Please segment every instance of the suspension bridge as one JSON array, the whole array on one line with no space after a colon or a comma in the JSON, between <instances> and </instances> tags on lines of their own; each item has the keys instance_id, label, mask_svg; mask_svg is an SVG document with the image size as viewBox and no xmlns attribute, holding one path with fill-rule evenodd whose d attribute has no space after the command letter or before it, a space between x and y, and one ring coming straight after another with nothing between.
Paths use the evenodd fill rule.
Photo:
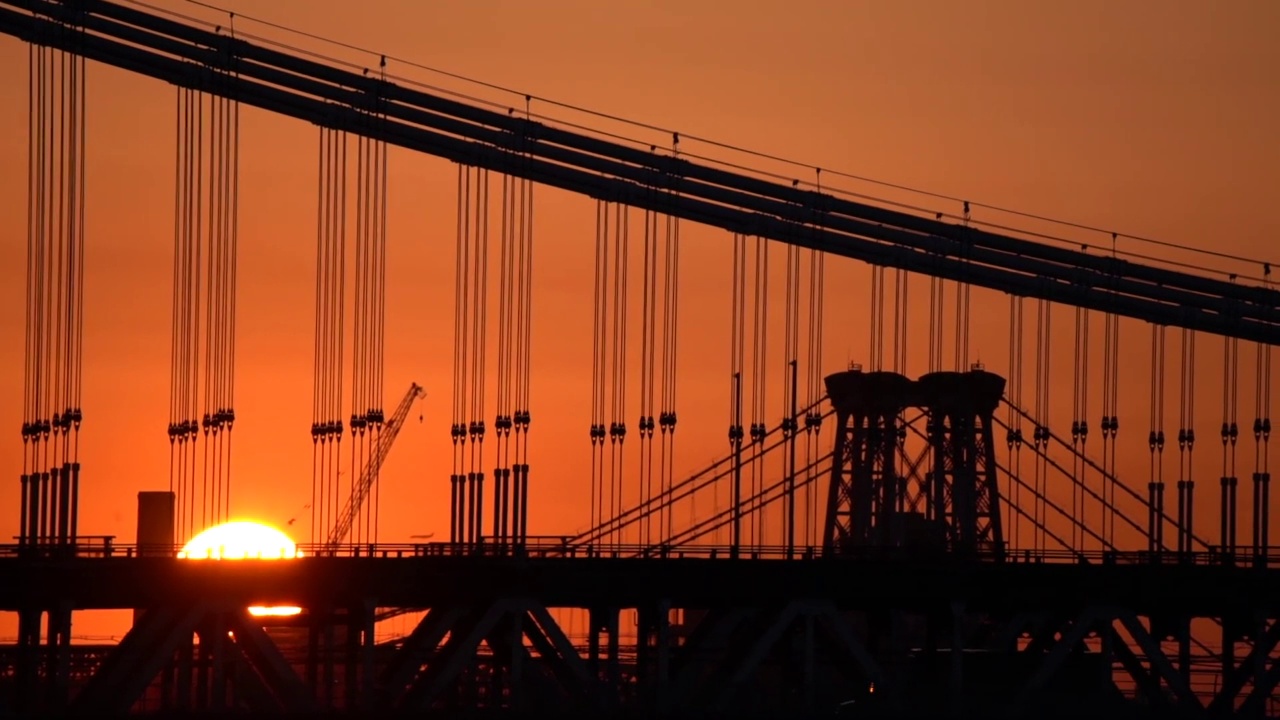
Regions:
<instances>
[{"instance_id":1,"label":"suspension bridge","mask_svg":"<svg viewBox=\"0 0 1280 720\"><path fill-rule=\"evenodd\" d=\"M958 200L942 211L879 200L847 188L854 177L814 167L779 176L697 151L710 143L672 133L663 143L636 141L534 112L533 97L496 107L392 76L386 60L366 69L136 4L89 0L0 0L0 32L31 47L26 357L19 542L0 548L0 609L20 614L18 642L0 649L0 711L28 715L150 712L587 714L661 717L830 715L842 703L870 716L1136 716L1156 712L1201 717L1273 715L1280 670L1280 556L1270 545L1269 453L1272 347L1280 341L1280 298L1267 263L1205 252L1184 263L1153 242L1077 226L1055 233L979 217L996 209ZM86 65L92 60L176 86L170 474L162 532L131 544L97 542L79 533L80 486L99 480L79 456L82 410L85 249ZM291 562L192 562L175 557L179 538L231 518L241 108L251 107L318 127L313 410L310 538ZM444 158L456 166L454 338L449 477L449 539L403 544L379 537L377 472L420 387L384 414L389 146ZM535 424L533 335L556 325L534 312L535 201L547 188L589 198L596 208L591 287L590 424L568 430L591 456L589 476L573 483L591 510L579 531L531 534L528 511L555 465L530 467ZM720 234L731 286L724 456L699 468L688 460L689 413L676 383L699 359L681 354L681 288L706 269L680 260L691 226ZM855 265L871 325L857 362L830 366L823 338L850 313L827 282ZM135 610L133 626L117 645L72 644L74 613L96 609ZM998 324L1008 358L978 360L970 338ZM1149 356L1140 393L1120 359ZM255 617L246 607L297 605L300 615ZM388 639L379 624L408 615L412 631ZM972 312L983 298L1009 311L999 320ZM1207 381L1222 388L1214 408L1197 403Z\"/></svg>"}]
</instances>

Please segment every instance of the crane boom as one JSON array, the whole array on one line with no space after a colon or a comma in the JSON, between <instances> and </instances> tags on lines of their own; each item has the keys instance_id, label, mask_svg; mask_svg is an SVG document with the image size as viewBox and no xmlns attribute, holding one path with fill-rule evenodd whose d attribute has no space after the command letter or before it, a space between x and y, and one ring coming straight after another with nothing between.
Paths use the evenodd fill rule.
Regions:
<instances>
[{"instance_id":1,"label":"crane boom","mask_svg":"<svg viewBox=\"0 0 1280 720\"><path fill-rule=\"evenodd\" d=\"M366 463L358 480L353 487L351 495L331 531L326 545L326 549L332 549L341 544L350 531L378 475L378 471L385 460L414 402L425 394L423 388L413 382L409 389L389 419L383 426L377 447Z\"/></svg>"}]
</instances>

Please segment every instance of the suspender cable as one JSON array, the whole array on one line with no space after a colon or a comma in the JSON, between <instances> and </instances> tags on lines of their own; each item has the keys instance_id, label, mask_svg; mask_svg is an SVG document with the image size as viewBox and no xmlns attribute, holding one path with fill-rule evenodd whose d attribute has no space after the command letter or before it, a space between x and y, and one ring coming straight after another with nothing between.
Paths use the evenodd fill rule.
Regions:
<instances>
[{"instance_id":1,"label":"suspender cable","mask_svg":"<svg viewBox=\"0 0 1280 720\"><path fill-rule=\"evenodd\" d=\"M314 416L311 430L316 458L313 480L316 498L313 504L313 542L320 543L326 538L331 519L328 482L331 471L332 412L331 329L332 304L329 300L335 263L330 255L335 219L338 210L334 205L334 190L335 172L339 157L336 153L334 134L322 128L319 133L319 152L317 251L314 405Z\"/></svg>"},{"instance_id":2,"label":"suspender cable","mask_svg":"<svg viewBox=\"0 0 1280 720\"><path fill-rule=\"evenodd\" d=\"M745 236L735 233L733 239L732 292L730 306L731 319L729 428L728 437L733 457L733 470L730 500L732 511L732 525L730 535L731 552L736 556L742 545L742 448L744 437L742 410L745 343L747 249Z\"/></svg>"},{"instance_id":3,"label":"suspender cable","mask_svg":"<svg viewBox=\"0 0 1280 720\"><path fill-rule=\"evenodd\" d=\"M623 511L623 496L625 484L625 440L627 429L625 420L626 400L627 321L628 290L627 286L629 251L629 214L627 206L617 205L614 220L614 253L613 274L611 283L613 300L611 318L610 383L611 396L610 407L610 456L608 506L610 518L620 517ZM613 543L623 543L622 530L619 526L611 533Z\"/></svg>"},{"instance_id":4,"label":"suspender cable","mask_svg":"<svg viewBox=\"0 0 1280 720\"><path fill-rule=\"evenodd\" d=\"M325 318L322 288L327 278L327 270L324 264L325 254L325 228L328 217L327 208L328 155L325 130L321 129L318 136L317 215L316 274L315 279L316 295L314 311L315 323L313 342L313 404L311 434L313 445L312 462L313 470L310 510L310 542L313 546L324 539L324 495L322 482L323 474L322 468L326 438L324 423L324 391L328 384L324 376L327 356L324 333L327 323Z\"/></svg>"},{"instance_id":5,"label":"suspender cable","mask_svg":"<svg viewBox=\"0 0 1280 720\"><path fill-rule=\"evenodd\" d=\"M204 216L213 209L206 205L204 195L206 164L204 137L206 108L204 93L197 93L195 101L193 151L194 162L192 187L191 234L191 254L193 261L190 266L188 310L192 319L189 331L188 357L190 372L188 379L188 410L186 414L191 430L190 446L191 460L190 466L191 502L193 530L208 527L207 477L200 480L200 490L196 490L198 454L200 435L199 409L201 380L200 343L201 328L200 315L203 294L208 288L202 282L201 270L208 260L205 256ZM193 525L198 515L199 526Z\"/></svg>"},{"instance_id":6,"label":"suspender cable","mask_svg":"<svg viewBox=\"0 0 1280 720\"><path fill-rule=\"evenodd\" d=\"M347 141L345 133L322 129L322 218L318 260L321 276L317 289L319 347L320 351L319 422L313 429L313 436L318 432L321 458L318 483L320 487L320 527L316 529L317 541L326 541L336 520L339 507L338 479L341 472L343 358L344 350L346 223Z\"/></svg>"},{"instance_id":7,"label":"suspender cable","mask_svg":"<svg viewBox=\"0 0 1280 720\"><path fill-rule=\"evenodd\" d=\"M496 402L494 428L497 438L494 477L494 511L493 518L495 541L499 548L505 548L509 540L508 511L511 471L510 436L513 425L514 403L512 384L514 380L516 295L515 265L520 203L519 181L504 174L501 178L501 214L499 244L499 273L498 344Z\"/></svg>"},{"instance_id":8,"label":"suspender cable","mask_svg":"<svg viewBox=\"0 0 1280 720\"><path fill-rule=\"evenodd\" d=\"M20 543L69 545L75 538L79 482L78 437L81 422L80 393L82 359L85 161L85 61L79 56L32 44L29 53L28 243L27 247L24 367L23 470L21 477ZM51 633L69 634L69 617L56 622L51 615ZM79 28L65 26L66 33L79 33Z\"/></svg>"},{"instance_id":9,"label":"suspender cable","mask_svg":"<svg viewBox=\"0 0 1280 720\"><path fill-rule=\"evenodd\" d=\"M188 452L189 431L187 424L186 388L189 372L188 367L189 287L188 276L191 191L189 165L193 164L192 123L191 113L194 92L180 88L177 92L177 144L175 175L175 242L174 287L171 394L171 418L170 431L171 445L176 447L171 463L171 488L175 495L178 538L190 535L192 525L187 508L190 501L190 490L187 486Z\"/></svg>"},{"instance_id":10,"label":"suspender cable","mask_svg":"<svg viewBox=\"0 0 1280 720\"><path fill-rule=\"evenodd\" d=\"M197 531L197 498L206 488L196 489L197 442L200 434L199 409L200 282L203 236L203 95L192 90L178 89L178 146L175 191L174 335L172 343L171 418L169 433L172 447L171 486L176 495L177 532L181 539ZM207 523L208 503L200 504L200 528Z\"/></svg>"},{"instance_id":11,"label":"suspender cable","mask_svg":"<svg viewBox=\"0 0 1280 720\"><path fill-rule=\"evenodd\" d=\"M218 341L218 312L215 299L220 278L218 263L220 226L218 215L220 180L222 125L220 107L225 101L217 95L210 94L208 120L208 166L206 216L203 220L207 249L201 248L207 255L203 271L203 286L207 297L197 294L196 301L204 315L203 336L203 377L196 383L201 397L202 412L200 416L201 436L199 442L202 457L201 498L202 528L220 524L214 507L216 491L216 447L218 439L213 435L214 425L211 411L218 373L215 351Z\"/></svg>"},{"instance_id":12,"label":"suspender cable","mask_svg":"<svg viewBox=\"0 0 1280 720\"><path fill-rule=\"evenodd\" d=\"M878 372L883 369L884 346L883 348L885 305L885 290L884 267L872 265L871 269L870 292L870 370Z\"/></svg>"},{"instance_id":13,"label":"suspender cable","mask_svg":"<svg viewBox=\"0 0 1280 720\"><path fill-rule=\"evenodd\" d=\"M967 369L966 364L970 356L969 350L970 308L970 283L956 283L956 347L955 372L963 372ZM970 205L969 201L963 201L963 226L967 232L970 220ZM967 265L968 259L967 250L968 246L967 242L960 245L962 255Z\"/></svg>"},{"instance_id":14,"label":"suspender cable","mask_svg":"<svg viewBox=\"0 0 1280 720\"><path fill-rule=\"evenodd\" d=\"M1110 459L1112 454L1113 434L1111 425L1112 403L1112 386L1116 383L1115 368L1118 358L1115 347L1114 326L1119 319L1113 312L1104 313L1103 350L1102 410L1100 424L1102 451L1102 521L1101 534L1105 543L1114 544L1115 538L1111 531L1114 521L1114 474Z\"/></svg>"},{"instance_id":15,"label":"suspender cable","mask_svg":"<svg viewBox=\"0 0 1280 720\"><path fill-rule=\"evenodd\" d=\"M345 291L347 250L346 237L347 230L348 186L347 182L348 150L347 135L343 133L338 136L336 147L339 160L335 174L335 194L331 207L337 209L332 227L334 238L330 256L335 268L335 278L331 285L329 301L331 306L330 316L334 323L330 330L331 348L333 359L331 366L333 389L330 414L332 434L329 491L329 515L331 528L337 519L341 508L340 477L341 473L342 411L345 354L346 322L346 300Z\"/></svg>"},{"instance_id":16,"label":"suspender cable","mask_svg":"<svg viewBox=\"0 0 1280 720\"><path fill-rule=\"evenodd\" d=\"M639 417L641 505L648 508L653 496L653 435L655 428L655 412L656 308L657 302L658 214L652 211L645 211L643 231L642 294L640 397L641 408ZM653 542L652 516L646 514L640 533L640 542L647 547ZM734 235L734 283L737 283L738 236ZM737 301L738 286L734 284L733 302ZM734 343L731 338L731 374ZM732 331L736 339L738 330L735 325ZM730 434L731 445L733 434L731 425Z\"/></svg>"},{"instance_id":17,"label":"suspender cable","mask_svg":"<svg viewBox=\"0 0 1280 720\"><path fill-rule=\"evenodd\" d=\"M1195 435L1194 431L1195 403L1194 393L1195 355L1195 332L1182 328L1181 335L1180 383L1180 399L1178 441L1179 452L1178 501L1178 552L1189 552L1191 548L1191 537L1193 533L1194 481L1192 477Z\"/></svg>"},{"instance_id":18,"label":"suspender cable","mask_svg":"<svg viewBox=\"0 0 1280 720\"><path fill-rule=\"evenodd\" d=\"M527 450L522 436L527 427L524 410L527 406L527 357L526 316L531 290L526 271L529 256L532 218L531 183L522 178L513 180L514 205L509 296L512 302L508 320L510 327L508 402L510 407L508 432L515 431L514 454L509 459L508 470L503 479L504 489L507 538L514 549L522 543L521 519L525 512L524 490Z\"/></svg>"},{"instance_id":19,"label":"suspender cable","mask_svg":"<svg viewBox=\"0 0 1280 720\"><path fill-rule=\"evenodd\" d=\"M50 232L51 236L51 276L47 285L48 292L47 309L51 313L48 357L51 362L48 371L48 411L51 418L51 433L46 464L48 476L46 509L44 515L46 543L63 544L58 534L62 465L65 449L63 429L61 420L64 403L63 379L65 375L64 340L66 330L64 299L68 284L65 269L68 234L68 178L72 169L69 155L68 126L71 109L69 99L70 87L67 64L69 54L56 50L57 67L54 88L56 127L54 131L54 188L51 194Z\"/></svg>"},{"instance_id":20,"label":"suspender cable","mask_svg":"<svg viewBox=\"0 0 1280 720\"><path fill-rule=\"evenodd\" d=\"M383 411L383 388L385 372L385 360L386 250L388 198L388 156L386 143L380 140L374 146L376 167L373 215L374 219L371 266L372 296L371 363L371 375L366 418L371 430L370 447L375 453L380 443L385 419ZM378 472L381 467L379 463L374 469L371 528L368 534L370 541L377 543L380 503L380 486ZM375 101L379 112L372 122L381 125L385 121L382 112L383 99L379 96ZM382 80L386 78L386 57L380 59Z\"/></svg>"},{"instance_id":21,"label":"suspender cable","mask_svg":"<svg viewBox=\"0 0 1280 720\"><path fill-rule=\"evenodd\" d=\"M664 259L663 345L661 375L661 403L659 417L661 481L664 492L669 492L674 482L675 452L675 435L677 424L677 413L676 406L678 373L679 283L680 221L678 217L668 216L666 223L666 237ZM672 156L679 159L679 134L672 134ZM679 196L679 190L677 181L672 196ZM691 495L691 514L697 513ZM669 508L667 530L672 530Z\"/></svg>"},{"instance_id":22,"label":"suspender cable","mask_svg":"<svg viewBox=\"0 0 1280 720\"><path fill-rule=\"evenodd\" d=\"M804 516L805 525L803 535L806 546L811 547L818 543L818 526L817 519L819 493L815 475L821 471L818 467L822 417L821 409L816 405L825 393L823 385L823 351L822 347L824 322L825 278L825 252L810 250L808 336L808 376L805 406L811 409L804 415L806 444L804 465L806 469ZM816 231L822 227L822 215L815 210L812 226ZM821 169L815 169L815 186L821 195ZM905 354L905 338L902 346Z\"/></svg>"},{"instance_id":23,"label":"suspender cable","mask_svg":"<svg viewBox=\"0 0 1280 720\"><path fill-rule=\"evenodd\" d=\"M945 289L945 279L930 276L930 299L929 355L928 372L935 372L942 370L943 334L943 320Z\"/></svg>"},{"instance_id":24,"label":"suspender cable","mask_svg":"<svg viewBox=\"0 0 1280 720\"><path fill-rule=\"evenodd\" d=\"M1224 338L1223 385L1223 395L1224 405L1221 435L1223 450L1222 474L1220 478L1220 544L1227 556L1234 555L1236 548L1236 490L1237 486L1236 467L1236 450L1239 433L1238 422L1238 377L1239 369L1238 340L1234 338Z\"/></svg>"},{"instance_id":25,"label":"suspender cable","mask_svg":"<svg viewBox=\"0 0 1280 720\"><path fill-rule=\"evenodd\" d=\"M1073 452L1072 457L1072 514L1076 522L1072 526L1072 541L1076 550L1083 550L1088 524L1086 502L1086 475L1087 465L1085 458L1088 427L1089 347L1089 310L1076 307L1073 373L1073 410L1071 431Z\"/></svg>"},{"instance_id":26,"label":"suspender cable","mask_svg":"<svg viewBox=\"0 0 1280 720\"><path fill-rule=\"evenodd\" d=\"M326 542L337 519L339 504L338 479L341 472L342 408L345 296L347 142L346 133L320 128L319 202L317 254L315 394L312 430L314 456L313 489L313 543Z\"/></svg>"},{"instance_id":27,"label":"suspender cable","mask_svg":"<svg viewBox=\"0 0 1280 720\"><path fill-rule=\"evenodd\" d=\"M1253 551L1255 555L1265 553L1269 545L1269 439L1271 427L1269 415L1271 400L1271 347L1258 342L1256 354L1255 417L1253 432L1255 443L1255 470L1253 474L1252 535ZM1264 284L1270 285L1271 267L1264 264Z\"/></svg>"},{"instance_id":28,"label":"suspender cable","mask_svg":"<svg viewBox=\"0 0 1280 720\"><path fill-rule=\"evenodd\" d=\"M1045 486L1048 478L1047 449L1051 434L1049 423L1050 399L1049 395L1051 362L1052 306L1047 300L1039 299L1037 303L1037 337L1035 386L1036 390L1035 411L1036 426L1033 437L1036 456L1034 463L1035 510L1033 516L1034 548L1038 551L1044 551L1046 541L1045 532L1046 512L1045 499L1047 490Z\"/></svg>"},{"instance_id":29,"label":"suspender cable","mask_svg":"<svg viewBox=\"0 0 1280 720\"><path fill-rule=\"evenodd\" d=\"M71 61L72 90L69 94L73 104L70 127L72 167L69 197L72 202L68 220L69 231L67 274L72 289L68 301L69 390L61 425L65 434L69 432L69 464L64 466L64 483L68 469L71 475L69 493L65 501L69 508L67 531L63 534L63 542L75 543L78 535L78 509L80 476L79 449L79 431L83 418L81 407L82 393L84 290L84 258L86 190L86 65L83 55L74 55Z\"/></svg>"},{"instance_id":30,"label":"suspender cable","mask_svg":"<svg viewBox=\"0 0 1280 720\"><path fill-rule=\"evenodd\" d=\"M1007 442L1010 456L1007 476L1008 484L1007 491L1015 508L1021 508L1021 467L1020 452L1023 444L1022 427L1022 414L1016 410L1023 407L1022 392L1023 386L1024 328L1023 297L1010 295L1009 377L1008 382L1010 401L1007 405ZM1020 529L1025 519L1020 515L1011 518L1013 529L1011 549L1021 549Z\"/></svg>"},{"instance_id":31,"label":"suspender cable","mask_svg":"<svg viewBox=\"0 0 1280 720\"><path fill-rule=\"evenodd\" d=\"M354 276L353 281L351 379L348 430L350 434L350 455L347 470L347 486L345 496L353 496L359 482L359 474L368 454L368 437L364 409L368 405L369 327L371 318L369 273L371 249L373 180L375 176L373 142L362 133L356 136L356 175ZM354 516L349 542L360 545L364 540L366 517L362 509ZM361 116L362 125L368 126L368 116Z\"/></svg>"},{"instance_id":32,"label":"suspender cable","mask_svg":"<svg viewBox=\"0 0 1280 720\"><path fill-rule=\"evenodd\" d=\"M44 248L42 201L44 197L44 68L45 49L32 44L29 48L27 199L27 251L26 255L23 422L21 429L23 448L23 468L21 477L20 528L20 544L34 544L37 540L38 521L35 516L38 505L40 449L48 432L42 427L41 406L41 353L43 348L44 320L42 313L43 252Z\"/></svg>"},{"instance_id":33,"label":"suspender cable","mask_svg":"<svg viewBox=\"0 0 1280 720\"><path fill-rule=\"evenodd\" d=\"M608 254L609 204L600 199L596 204L593 307L592 417L590 430L591 447L591 527L597 527L604 519L603 489L605 428L605 380L607 352L608 300Z\"/></svg>"},{"instance_id":34,"label":"suspender cable","mask_svg":"<svg viewBox=\"0 0 1280 720\"><path fill-rule=\"evenodd\" d=\"M1101 421L1103 449L1103 476L1104 519L1103 536L1110 545L1115 543L1115 523L1117 512L1115 502L1117 465L1116 460L1116 440L1119 424L1118 411L1120 315L1109 311L1105 314L1104 343L1103 411ZM1112 256L1116 257L1116 235L1112 233Z\"/></svg>"},{"instance_id":35,"label":"suspender cable","mask_svg":"<svg viewBox=\"0 0 1280 720\"><path fill-rule=\"evenodd\" d=\"M195 296L195 302L205 304L204 377L204 408L200 419L204 464L203 494L206 524L220 524L229 518L231 448L230 435L234 422L233 364L234 360L234 306L237 251L239 126L239 103L215 95L210 97L207 233L208 247L205 275L206 296ZM217 75L213 82L220 82L223 76Z\"/></svg>"},{"instance_id":36,"label":"suspender cable","mask_svg":"<svg viewBox=\"0 0 1280 720\"><path fill-rule=\"evenodd\" d=\"M81 402L83 316L83 294L86 156L85 151L86 128L85 109L85 62L83 56L69 54L67 58L69 82L67 92L68 108L66 163L66 259L63 265L65 285L63 344L64 348L64 393L57 424L61 428L63 447L61 462L62 480L60 489L58 544L74 544L76 540L79 491L79 429L82 421ZM69 633L70 615L64 618L67 625L62 632Z\"/></svg>"},{"instance_id":37,"label":"suspender cable","mask_svg":"<svg viewBox=\"0 0 1280 720\"><path fill-rule=\"evenodd\" d=\"M765 398L767 385L768 305L769 241L756 236L754 256L753 313L753 347L752 374L753 378L750 435L752 444L763 444L767 432L765 421ZM751 543L758 547L765 542L766 519L764 513L759 511L759 499L764 488L764 478L762 464L763 453L756 452L751 461L751 496L753 500L749 511L753 516Z\"/></svg>"},{"instance_id":38,"label":"suspender cable","mask_svg":"<svg viewBox=\"0 0 1280 720\"><path fill-rule=\"evenodd\" d=\"M476 169L473 232L471 300L472 311L470 337L471 341L470 373L471 387L469 393L468 432L470 439L470 453L468 463L468 479L475 491L469 493L473 500L471 521L472 535L470 542L476 544L483 542L485 473L483 467L486 426L484 421L487 359L486 355L487 329L489 210L489 170Z\"/></svg>"},{"instance_id":39,"label":"suspender cable","mask_svg":"<svg viewBox=\"0 0 1280 720\"><path fill-rule=\"evenodd\" d=\"M363 135L357 138L356 207L356 233L352 352L352 378L349 413L349 423L352 449L348 471L347 496L355 503L362 486L370 488L374 495L362 502L353 518L350 540L357 544L376 541L376 529L380 464L370 464L369 460L378 447L385 418L382 406L382 384L384 372L385 284L387 191L387 150L385 141L371 139ZM362 114L362 123L372 129L383 121L383 99L374 97L372 111ZM366 467L370 467L373 477L361 477ZM385 57L381 61L381 74L385 80Z\"/></svg>"},{"instance_id":40,"label":"suspender cable","mask_svg":"<svg viewBox=\"0 0 1280 720\"><path fill-rule=\"evenodd\" d=\"M211 94L209 100L208 173L206 235L208 245L204 276L205 297L197 298L204 306L204 318L202 412L200 418L203 471L202 486L203 512L206 526L219 524L218 447L220 438L215 435L214 398L220 378L218 355L220 312L216 298L221 280L220 265L221 225L219 213L223 151L222 115L221 108L226 100Z\"/></svg>"},{"instance_id":41,"label":"suspender cable","mask_svg":"<svg viewBox=\"0 0 1280 720\"><path fill-rule=\"evenodd\" d=\"M795 505L795 445L798 426L795 416L798 402L796 395L800 320L799 316L801 276L800 249L788 244L786 254L785 308L783 361L784 377L781 409L783 416L780 424L786 443L786 452L782 459L782 474L785 479L782 532L788 558L794 550L796 510Z\"/></svg>"},{"instance_id":42,"label":"suspender cable","mask_svg":"<svg viewBox=\"0 0 1280 720\"><path fill-rule=\"evenodd\" d=\"M532 284L534 201L533 183L522 178L518 183L520 200L516 271L517 283L515 350L516 355L513 421L515 436L515 465L513 469L513 496L512 511L513 533L517 546L522 546L527 535L528 489L529 468L528 461L528 434L531 421L530 403L532 306L533 288ZM530 98L526 95L526 120L530 113Z\"/></svg>"},{"instance_id":43,"label":"suspender cable","mask_svg":"<svg viewBox=\"0 0 1280 720\"><path fill-rule=\"evenodd\" d=\"M453 449L452 473L450 478L451 496L450 542L454 544L469 542L469 509L471 505L468 493L470 488L465 470L468 453L467 398L468 389L469 323L470 213L471 173L464 165L457 165L456 239L455 244L455 300L453 370L451 442Z\"/></svg>"},{"instance_id":44,"label":"suspender cable","mask_svg":"<svg viewBox=\"0 0 1280 720\"><path fill-rule=\"evenodd\" d=\"M895 269L893 278L894 282L894 328L893 332L894 344L892 355L894 372L905 375L907 371L907 346L909 334L908 327L909 273L900 269Z\"/></svg>"},{"instance_id":45,"label":"suspender cable","mask_svg":"<svg viewBox=\"0 0 1280 720\"><path fill-rule=\"evenodd\" d=\"M222 519L230 519L232 435L235 419L234 407L238 256L240 126L240 103L232 100L229 110L229 136L227 196L226 207L227 226L224 242L224 304L223 341L224 365L222 397L218 407L218 426L223 442L223 465Z\"/></svg>"},{"instance_id":46,"label":"suspender cable","mask_svg":"<svg viewBox=\"0 0 1280 720\"><path fill-rule=\"evenodd\" d=\"M373 427L372 447L377 448L381 443L381 436L385 420L382 402L384 397L385 363L386 274L388 215L388 147L383 140L376 145L378 164L378 195L375 209L377 222L375 235L373 264L376 286L374 294L372 402L368 410L368 418ZM372 542L378 542L378 518L380 506L380 485L377 473L382 464L377 464L375 468L374 485ZM379 111L376 123L385 124L384 101L380 96L377 100ZM381 60L382 80L386 80L386 60L384 56Z\"/></svg>"},{"instance_id":47,"label":"suspender cable","mask_svg":"<svg viewBox=\"0 0 1280 720\"><path fill-rule=\"evenodd\" d=\"M1149 551L1158 552L1164 550L1163 539L1163 452L1165 437L1163 432L1164 406L1165 332L1162 326L1153 325L1151 347L1151 389L1149 447L1150 456L1149 509Z\"/></svg>"}]
</instances>

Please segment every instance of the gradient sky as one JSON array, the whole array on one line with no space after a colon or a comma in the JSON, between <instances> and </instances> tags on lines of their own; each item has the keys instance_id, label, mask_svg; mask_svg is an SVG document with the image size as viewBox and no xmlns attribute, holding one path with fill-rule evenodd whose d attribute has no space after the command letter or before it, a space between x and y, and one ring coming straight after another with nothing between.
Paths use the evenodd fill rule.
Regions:
<instances>
[{"instance_id":1,"label":"gradient sky","mask_svg":"<svg viewBox=\"0 0 1280 720\"><path fill-rule=\"evenodd\" d=\"M451 2L295 0L261 3L221 0L231 10L545 97L855 174L1178 243L1275 260L1280 217L1270 210L1280 185L1280 55L1280 4L1272 2L1058 2L907 0L901 2L556 0ZM168 488L167 424L174 88L111 68L92 66L89 77L89 192L82 531L133 540L136 491ZM301 123L245 109L242 148L241 289L233 514L283 524L310 502L310 426L316 130ZM383 473L382 538L446 531L452 311L454 170L444 161L392 150L386 407L391 409L411 380L431 394L402 436ZM590 202L543 190L539 202L532 529L535 533L571 531L586 524L589 341L592 214ZM16 536L23 354L27 48L14 39L0 42L0 251L0 429L0 464L10 479L0 493L0 537ZM685 472L724 453L729 257L723 231L687 229L680 465ZM832 371L866 356L867 301L863 268L833 269L825 363ZM1000 373L1006 363L1005 299L980 297L974 354ZM1201 385L1204 455L1216 452L1220 344L1206 339ZM1146 398L1136 389L1126 402L1134 488L1145 482ZM1124 371L1145 389L1147 331L1135 324ZM161 5L222 23L217 12L167 0ZM465 87L392 62L392 73ZM376 60L334 47L323 51L372 66ZM241 30L284 39L279 32L239 21ZM1066 407L1070 370L1054 376ZM1213 513L1201 511L1197 526L1211 536ZM1166 425L1176 427L1176 397Z\"/></svg>"}]
</instances>

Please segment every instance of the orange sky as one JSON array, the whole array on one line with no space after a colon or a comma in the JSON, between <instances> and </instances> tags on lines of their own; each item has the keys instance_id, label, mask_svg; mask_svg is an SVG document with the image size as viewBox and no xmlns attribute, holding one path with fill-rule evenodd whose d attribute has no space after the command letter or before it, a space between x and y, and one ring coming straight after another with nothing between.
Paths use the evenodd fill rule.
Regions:
<instances>
[{"instance_id":1,"label":"orange sky","mask_svg":"<svg viewBox=\"0 0 1280 720\"><path fill-rule=\"evenodd\" d=\"M232 9L535 94L857 174L1166 240L1273 260L1280 218L1268 209L1279 187L1280 49L1271 39L1280 23L1280 5L1264 0L1230 3L865 2L670 0L452 2L292 0L266 4L223 0ZM90 70L88 250L81 531L133 538L136 491L166 488L174 89L149 79L94 65ZM233 514L283 524L309 502L316 129L247 108L244 113L236 450ZM411 380L428 388L424 422L407 426L383 473L382 538L447 531L453 244L454 170L441 160L391 150L386 407L391 409ZM572 531L586 524L588 399L592 209L588 200L540 190L534 362L533 533ZM11 479L0 497L0 538L16 535L23 351L27 49L14 39L0 42L0 233L0 395L0 463ZM688 228L683 307L680 468L686 471L724 453L727 401L728 236L719 230ZM831 270L825 364L831 371L867 356L866 270L846 263ZM1145 477L1147 330L1127 326L1125 425L1133 487L1142 488ZM1202 475L1216 479L1220 344L1202 340L1199 426ZM1005 299L985 294L976 301L973 352L998 373L1007 365ZM1216 484L1202 483L1197 529L1216 538ZM1069 368L1054 370L1062 420L1069 420ZM1246 376L1241 420L1252 419L1252 381ZM170 0L162 5L220 21L216 14ZM1171 334L1170 385L1176 387L1176 334ZM390 71L431 81L431 76L393 64ZM1176 428L1177 397L1171 394L1168 429ZM1060 310L1057 328L1069 332L1070 311ZM926 340L922 328L910 340L918 350Z\"/></svg>"}]
</instances>

